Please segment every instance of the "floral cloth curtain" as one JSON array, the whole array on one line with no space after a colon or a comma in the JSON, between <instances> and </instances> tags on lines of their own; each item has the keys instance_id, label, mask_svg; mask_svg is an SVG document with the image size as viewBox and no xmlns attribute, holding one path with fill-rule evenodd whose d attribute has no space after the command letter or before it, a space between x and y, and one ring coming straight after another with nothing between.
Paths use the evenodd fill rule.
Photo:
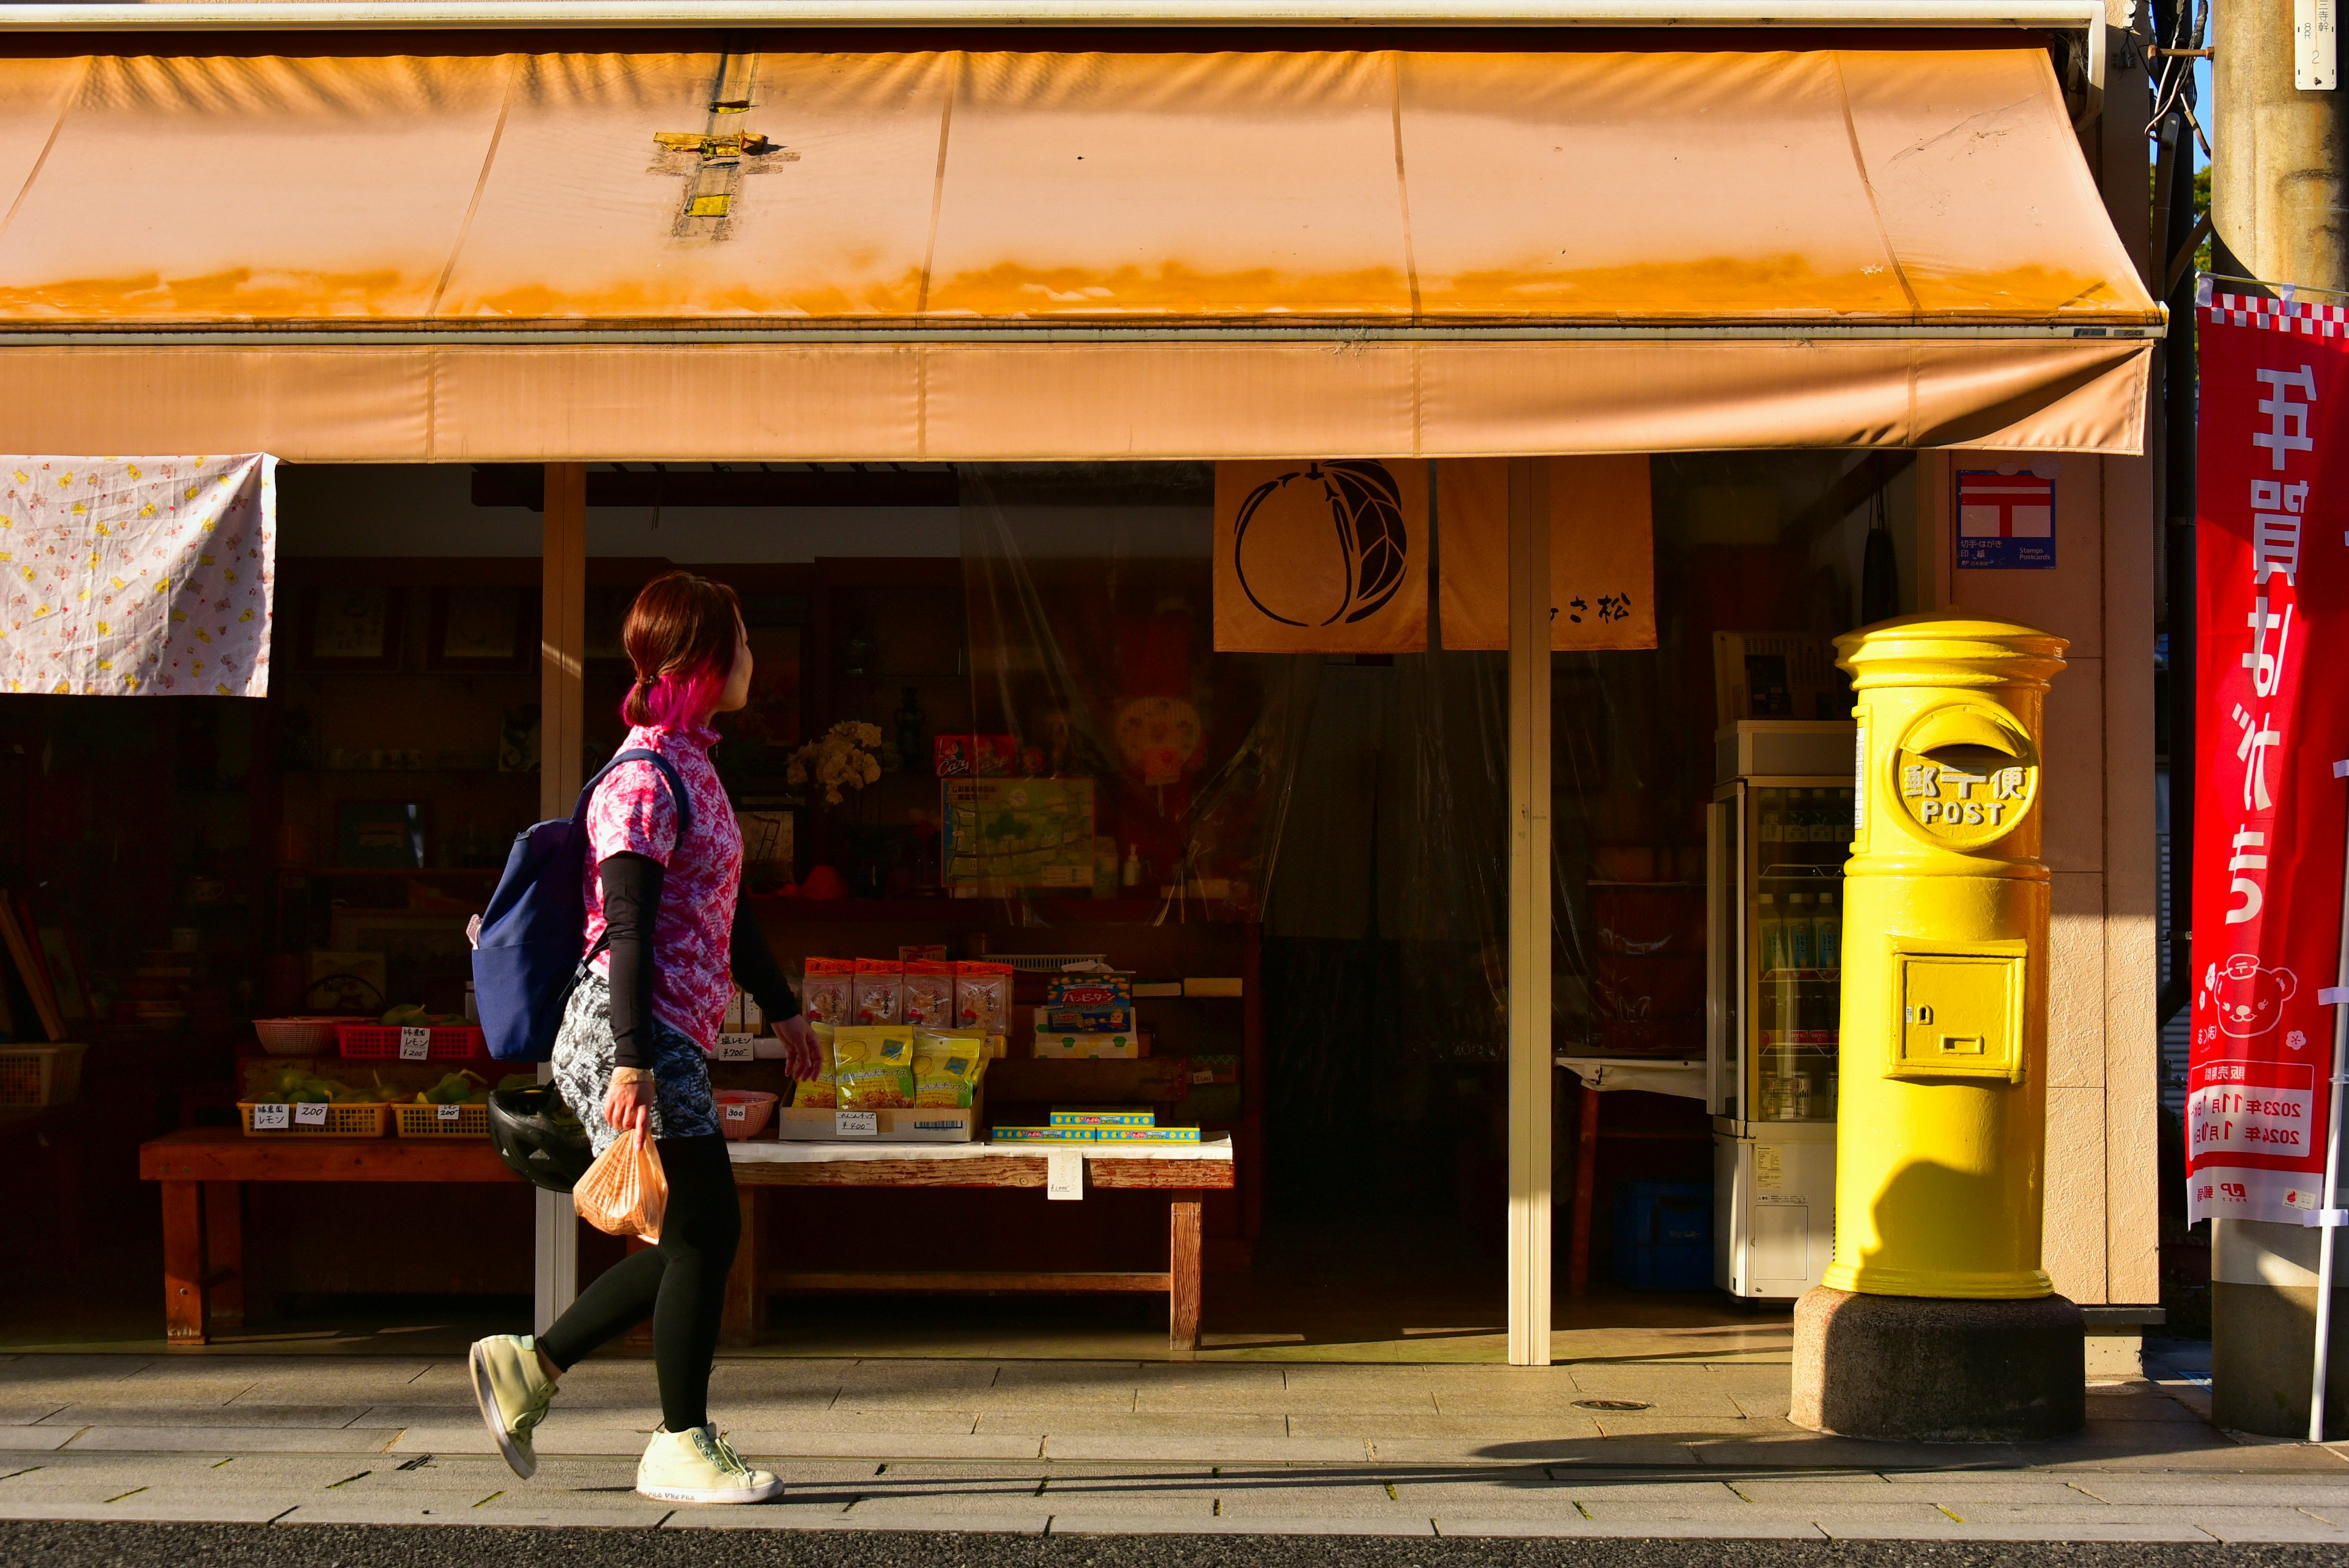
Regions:
<instances>
[{"instance_id":1,"label":"floral cloth curtain","mask_svg":"<svg viewBox=\"0 0 2349 1568\"><path fill-rule=\"evenodd\" d=\"M275 530L274 457L245 454L228 456L114 458L0 455L0 690L56 694L266 696L273 605Z\"/></svg>"}]
</instances>

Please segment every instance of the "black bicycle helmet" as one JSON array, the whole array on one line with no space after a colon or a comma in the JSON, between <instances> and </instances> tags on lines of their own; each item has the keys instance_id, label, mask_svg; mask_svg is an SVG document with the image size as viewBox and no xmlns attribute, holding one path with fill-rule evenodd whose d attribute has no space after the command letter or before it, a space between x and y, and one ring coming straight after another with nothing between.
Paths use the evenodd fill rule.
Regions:
<instances>
[{"instance_id":1,"label":"black bicycle helmet","mask_svg":"<svg viewBox=\"0 0 2349 1568\"><path fill-rule=\"evenodd\" d=\"M553 1192L569 1193L593 1162L592 1146L585 1131L552 1084L493 1091L489 1097L487 1116L492 1142L502 1162L538 1187Z\"/></svg>"}]
</instances>

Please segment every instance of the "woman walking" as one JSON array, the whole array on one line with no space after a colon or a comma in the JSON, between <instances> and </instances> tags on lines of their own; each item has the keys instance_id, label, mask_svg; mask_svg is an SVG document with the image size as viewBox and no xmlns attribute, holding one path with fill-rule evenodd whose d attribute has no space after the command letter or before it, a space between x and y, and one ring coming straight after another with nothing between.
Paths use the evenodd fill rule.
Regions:
<instances>
[{"instance_id":1,"label":"woman walking","mask_svg":"<svg viewBox=\"0 0 2349 1568\"><path fill-rule=\"evenodd\" d=\"M660 768L641 760L613 767L595 786L588 812L585 953L591 961L571 996L552 1057L558 1087L601 1153L624 1132L645 1127L655 1141L669 1190L659 1241L604 1272L543 1335L492 1335L471 1347L471 1378L483 1418L511 1467L526 1479L536 1469L531 1433L545 1415L564 1370L650 1315L663 1421L638 1466L636 1490L660 1501L749 1504L776 1496L781 1480L741 1461L710 1420L706 1405L728 1274L739 1239L740 1210L724 1138L715 1121L707 1061L734 985L750 992L771 1021L794 1078L816 1075L816 1042L739 891L743 847L732 807L709 758L713 714L741 710L748 699L753 661L733 589L680 571L648 583L629 610L622 638L636 675L622 712L632 728L622 749L654 751L671 765L687 793L682 815Z\"/></svg>"}]
</instances>

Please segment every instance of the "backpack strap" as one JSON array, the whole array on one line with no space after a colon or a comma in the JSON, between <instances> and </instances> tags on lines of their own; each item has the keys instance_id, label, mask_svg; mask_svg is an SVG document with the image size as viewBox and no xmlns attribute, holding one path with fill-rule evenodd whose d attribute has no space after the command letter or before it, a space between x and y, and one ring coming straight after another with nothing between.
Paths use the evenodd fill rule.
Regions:
<instances>
[{"instance_id":1,"label":"backpack strap","mask_svg":"<svg viewBox=\"0 0 2349 1568\"><path fill-rule=\"evenodd\" d=\"M640 748L618 753L585 784L578 798L573 820L574 827L582 827L595 792L608 774L626 763L643 761L652 763L667 783L678 817L678 838L680 846L690 825L690 800L671 761L652 750ZM574 985L595 958L610 946L609 928L583 959L574 973Z\"/></svg>"},{"instance_id":2,"label":"backpack strap","mask_svg":"<svg viewBox=\"0 0 2349 1568\"><path fill-rule=\"evenodd\" d=\"M639 748L618 753L585 784L577 801L573 820L575 825L583 825L595 791L610 773L624 763L639 761L651 763L663 776L667 785L678 820L678 835L680 844L690 826L690 802L680 777L670 761L653 750Z\"/></svg>"}]
</instances>

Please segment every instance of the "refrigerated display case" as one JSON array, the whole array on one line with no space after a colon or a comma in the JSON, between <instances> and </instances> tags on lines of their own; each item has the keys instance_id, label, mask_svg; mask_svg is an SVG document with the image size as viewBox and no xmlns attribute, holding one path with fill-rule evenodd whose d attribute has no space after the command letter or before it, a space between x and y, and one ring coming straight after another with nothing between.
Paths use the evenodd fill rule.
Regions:
<instances>
[{"instance_id":1,"label":"refrigerated display case","mask_svg":"<svg viewBox=\"0 0 2349 1568\"><path fill-rule=\"evenodd\" d=\"M1716 1181L1715 1281L1741 1298L1792 1298L1820 1282L1833 1251L1836 1117L1839 1069L1842 879L1854 819L1856 729L1848 721L1747 721L1723 729L1716 740L1716 791L1709 812L1707 1095L1713 1125Z\"/></svg>"}]
</instances>

